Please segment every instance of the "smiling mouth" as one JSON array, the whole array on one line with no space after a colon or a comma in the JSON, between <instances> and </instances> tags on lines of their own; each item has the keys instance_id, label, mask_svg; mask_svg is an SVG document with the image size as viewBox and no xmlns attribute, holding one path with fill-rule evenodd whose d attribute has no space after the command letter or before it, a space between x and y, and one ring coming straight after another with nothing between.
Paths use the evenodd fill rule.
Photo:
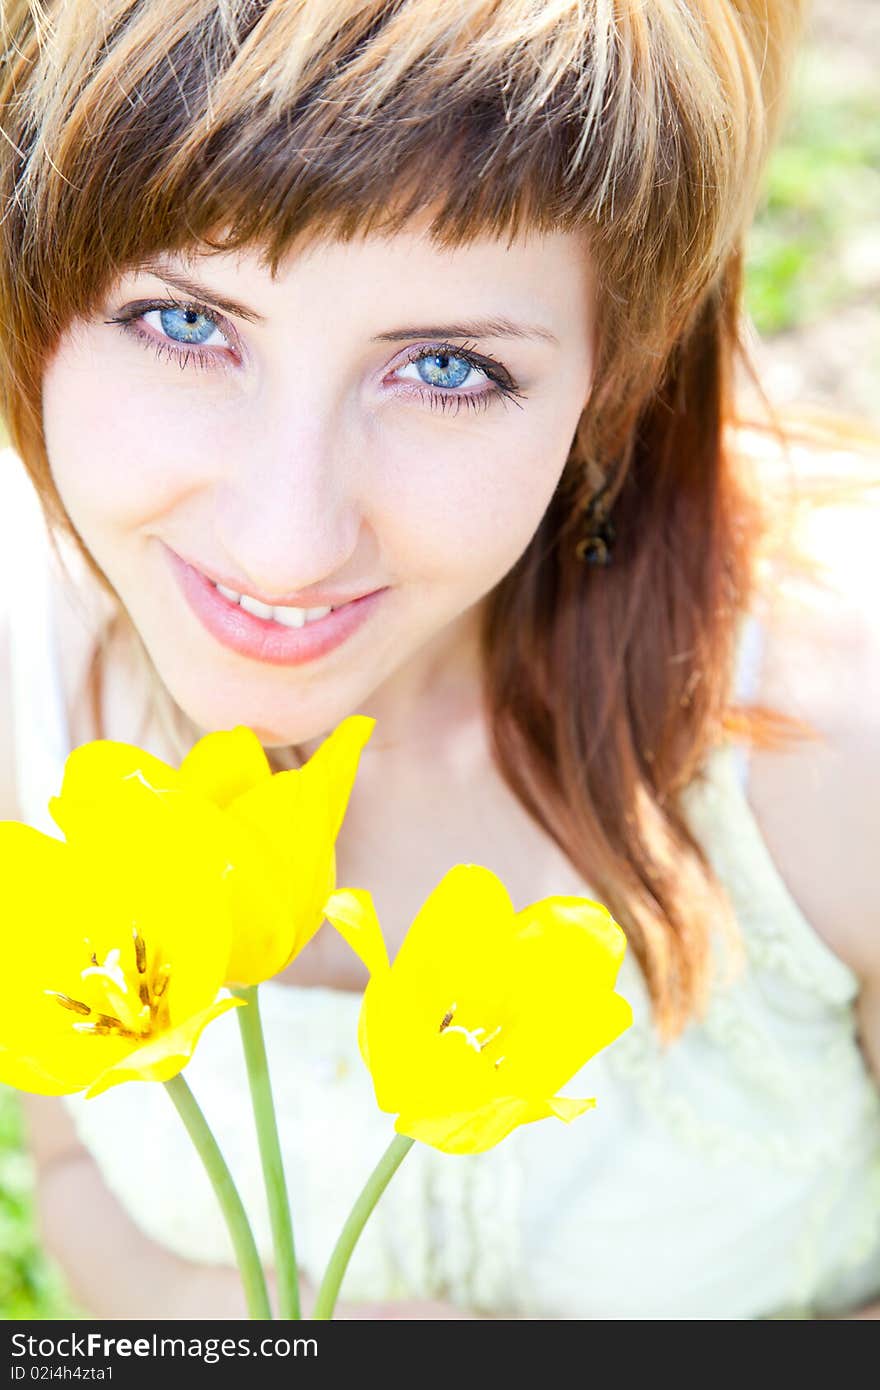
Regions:
<instances>
[{"instance_id":1,"label":"smiling mouth","mask_svg":"<svg viewBox=\"0 0 880 1390\"><path fill-rule=\"evenodd\" d=\"M382 602L390 588L379 589L336 606L329 604L309 608L267 604L219 583L166 546L170 565L184 596L201 623L218 642L241 655L261 663L294 666L324 657L352 637Z\"/></svg>"},{"instance_id":2,"label":"smiling mouth","mask_svg":"<svg viewBox=\"0 0 880 1390\"><path fill-rule=\"evenodd\" d=\"M196 572L232 601L240 602L242 598L267 608L289 608L306 612L319 608L337 609L358 601L380 591L387 586L377 586L372 590L347 593L326 588L287 594L276 598L268 595L251 593L237 588L237 582L213 569L197 563L176 551L166 544L165 549L178 560Z\"/></svg>"},{"instance_id":3,"label":"smiling mouth","mask_svg":"<svg viewBox=\"0 0 880 1390\"><path fill-rule=\"evenodd\" d=\"M307 608L284 605L269 605L246 594L240 594L224 585L208 580L227 603L232 607L237 607L257 618L289 628L299 628L320 620L348 604L330 605Z\"/></svg>"}]
</instances>

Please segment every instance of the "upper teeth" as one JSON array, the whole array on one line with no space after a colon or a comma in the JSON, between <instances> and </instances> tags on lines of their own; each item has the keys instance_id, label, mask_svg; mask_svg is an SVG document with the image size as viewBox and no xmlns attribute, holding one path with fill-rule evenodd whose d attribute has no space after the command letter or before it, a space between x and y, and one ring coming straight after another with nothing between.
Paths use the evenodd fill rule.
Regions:
<instances>
[{"instance_id":1,"label":"upper teeth","mask_svg":"<svg viewBox=\"0 0 880 1390\"><path fill-rule=\"evenodd\" d=\"M300 627L307 623L324 617L332 611L331 607L323 607L307 609L285 606L270 606L248 596L239 594L221 584L216 584L216 588L227 599L253 615L265 619L270 619L288 627Z\"/></svg>"}]
</instances>

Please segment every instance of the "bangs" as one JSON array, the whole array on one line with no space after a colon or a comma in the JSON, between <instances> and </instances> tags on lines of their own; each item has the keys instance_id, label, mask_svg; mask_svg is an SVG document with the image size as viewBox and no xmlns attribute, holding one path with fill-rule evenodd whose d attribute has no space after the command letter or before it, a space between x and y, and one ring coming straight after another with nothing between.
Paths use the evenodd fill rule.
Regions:
<instances>
[{"instance_id":1,"label":"bangs","mask_svg":"<svg viewBox=\"0 0 880 1390\"><path fill-rule=\"evenodd\" d=\"M20 220L20 272L57 327L91 305L112 277L158 253L262 246L273 273L288 250L314 240L396 232L425 210L432 214L427 235L449 248L483 235L510 238L524 231L591 227L595 235L639 240L639 256L655 261L657 274L687 245L694 274L709 267L724 201L706 215L706 166L723 194L719 169L738 159L737 141L695 5L516 0L439 7L434 0L220 0L114 0L89 6L63 1L35 9L34 51L17 55L21 102L17 170L9 215ZM750 97L739 63L739 100Z\"/></svg>"}]
</instances>

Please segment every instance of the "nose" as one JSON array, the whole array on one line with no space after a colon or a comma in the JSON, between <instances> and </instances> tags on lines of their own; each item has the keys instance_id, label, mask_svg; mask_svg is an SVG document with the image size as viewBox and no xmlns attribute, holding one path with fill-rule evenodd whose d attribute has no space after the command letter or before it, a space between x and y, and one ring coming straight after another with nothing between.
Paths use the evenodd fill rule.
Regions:
<instances>
[{"instance_id":1,"label":"nose","mask_svg":"<svg viewBox=\"0 0 880 1390\"><path fill-rule=\"evenodd\" d=\"M254 590L270 598L313 588L354 586L358 581L357 569L369 578L368 556L361 556L363 520L350 469L337 463L343 450L321 429L269 433L264 427L252 435L260 444L246 448L243 456L225 476L219 501L217 527L231 570Z\"/></svg>"}]
</instances>

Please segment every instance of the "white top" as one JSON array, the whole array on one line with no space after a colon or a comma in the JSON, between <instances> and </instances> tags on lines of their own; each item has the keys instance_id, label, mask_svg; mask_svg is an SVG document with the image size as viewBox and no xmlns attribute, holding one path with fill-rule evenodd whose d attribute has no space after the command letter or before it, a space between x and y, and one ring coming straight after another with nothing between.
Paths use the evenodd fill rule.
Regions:
<instances>
[{"instance_id":1,"label":"white top","mask_svg":"<svg viewBox=\"0 0 880 1390\"><path fill-rule=\"evenodd\" d=\"M598 1107L568 1126L550 1119L521 1128L486 1155L459 1158L414 1145L371 1218L349 1266L341 1297L359 1300L437 1298L501 1316L601 1319L748 1319L844 1312L880 1295L880 1095L857 1045L853 1008L859 982L804 918L771 860L745 796L745 758L729 746L711 757L706 778L687 789L688 817L733 900L749 955L748 975L716 994L707 1017L663 1054L654 1036L646 991L633 953L625 961L618 987L634 1005L635 1025L563 1089L573 1095L596 1095ZM357 1046L358 993L266 983L261 998L301 1265L313 1281L319 1278L350 1205L392 1135L392 1119L378 1110ZM73 1096L65 1102L109 1186L145 1233L185 1258L210 1263L233 1260L211 1188L162 1086L132 1082L88 1102ZM60 785L68 741L47 583L51 558L39 508L16 457L0 453L0 543L17 583L5 591L29 596L12 611L13 698L19 803L24 821L58 836L45 805ZM231 1166L267 1263L271 1248L236 1021L228 1014L209 1026L186 1073ZM746 697L753 688L762 634L751 618L742 629L738 689Z\"/></svg>"}]
</instances>

